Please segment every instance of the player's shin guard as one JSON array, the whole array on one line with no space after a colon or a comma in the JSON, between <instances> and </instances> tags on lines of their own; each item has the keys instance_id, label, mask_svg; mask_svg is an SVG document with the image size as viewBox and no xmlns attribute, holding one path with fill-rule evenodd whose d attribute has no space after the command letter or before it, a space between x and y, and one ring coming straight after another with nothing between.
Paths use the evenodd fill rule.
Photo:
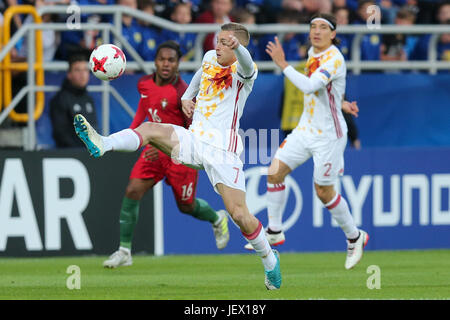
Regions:
<instances>
[{"instance_id":1,"label":"player's shin guard","mask_svg":"<svg viewBox=\"0 0 450 320\"><path fill-rule=\"evenodd\" d=\"M131 152L138 150L142 145L142 138L140 134L136 131L128 128L112 134L107 137L103 137L104 146L106 151L114 150L112 151Z\"/></svg>"},{"instance_id":2,"label":"player's shin guard","mask_svg":"<svg viewBox=\"0 0 450 320\"><path fill-rule=\"evenodd\" d=\"M131 245L135 227L137 222L139 210L139 206L140 202L137 200L130 199L126 197L123 198L122 207L120 213L120 246L126 248L131 249Z\"/></svg>"},{"instance_id":3,"label":"player's shin guard","mask_svg":"<svg viewBox=\"0 0 450 320\"><path fill-rule=\"evenodd\" d=\"M262 224L258 220L259 224L254 232L250 234L242 233L244 236L253 247L257 254L257 255L261 257L265 270L273 270L277 262L276 258L265 235L264 229L262 228Z\"/></svg>"},{"instance_id":4,"label":"player's shin guard","mask_svg":"<svg viewBox=\"0 0 450 320\"><path fill-rule=\"evenodd\" d=\"M268 219L268 226L270 230L275 231L282 231L282 221L283 211L285 204L286 199L285 194L286 194L285 189L285 184L283 183L277 184L273 184L267 183L267 192L266 197L267 195Z\"/></svg>"},{"instance_id":5,"label":"player's shin guard","mask_svg":"<svg viewBox=\"0 0 450 320\"><path fill-rule=\"evenodd\" d=\"M196 197L195 202L195 206L193 211L189 213L187 214L189 214L195 218L201 220L208 221L211 223L216 223L219 218L219 217L215 210L211 208L209 204L204 200Z\"/></svg>"},{"instance_id":6,"label":"player's shin guard","mask_svg":"<svg viewBox=\"0 0 450 320\"><path fill-rule=\"evenodd\" d=\"M336 194L336 196L328 203L324 205L330 212L338 224L344 232L348 240L349 239L358 238L359 231L350 212L348 205L346 201L340 194Z\"/></svg>"}]
</instances>

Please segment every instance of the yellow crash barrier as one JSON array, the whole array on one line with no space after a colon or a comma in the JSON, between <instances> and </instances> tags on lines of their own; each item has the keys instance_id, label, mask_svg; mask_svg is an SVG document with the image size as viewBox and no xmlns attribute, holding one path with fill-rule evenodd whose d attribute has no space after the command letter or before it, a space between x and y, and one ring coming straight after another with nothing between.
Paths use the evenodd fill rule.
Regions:
<instances>
[{"instance_id":1,"label":"yellow crash barrier","mask_svg":"<svg viewBox=\"0 0 450 320\"><path fill-rule=\"evenodd\" d=\"M2 109L3 99L3 79L3 61L0 61L0 113ZM0 35L0 52L2 49L2 40ZM3 30L3 28L1 24L0 26L0 30Z\"/></svg>"},{"instance_id":2,"label":"yellow crash barrier","mask_svg":"<svg viewBox=\"0 0 450 320\"><path fill-rule=\"evenodd\" d=\"M3 74L3 90L2 94L3 98L3 106L8 106L12 100L12 71L26 71L30 66L25 62L11 62L11 54L9 52L0 64L0 75ZM4 47L10 40L10 23L14 15L21 14L32 14L35 23L42 23L41 17L38 14L34 6L28 5L11 6L4 12L3 31L3 39L1 39ZM33 67L34 67L36 78L34 83L38 86L44 86L43 54L42 33L39 29L35 36L35 42L36 62ZM37 120L41 115L44 109L44 92L36 92L36 103L34 113L34 119ZM28 122L28 113L18 113L12 110L9 115L10 118L17 122ZM0 111L2 106L0 102Z\"/></svg>"}]
</instances>

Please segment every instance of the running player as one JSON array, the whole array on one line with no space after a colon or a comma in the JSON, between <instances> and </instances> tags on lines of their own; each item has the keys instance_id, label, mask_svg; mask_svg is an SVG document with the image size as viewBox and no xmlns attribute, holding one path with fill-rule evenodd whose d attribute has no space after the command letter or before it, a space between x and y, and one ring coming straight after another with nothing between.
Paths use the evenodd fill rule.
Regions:
<instances>
[{"instance_id":1,"label":"running player","mask_svg":"<svg viewBox=\"0 0 450 320\"><path fill-rule=\"evenodd\" d=\"M146 122L135 129L126 129L105 137L98 134L81 115L76 115L74 119L75 130L93 157L100 157L107 151L135 151L142 145L151 144L172 157L185 164L205 169L213 188L222 196L226 209L239 227L244 236L253 246L257 254L261 257L265 272L265 285L268 290L279 289L281 285L281 272L278 252L271 249L259 220L249 212L245 199L245 180L242 161L238 158L242 150L242 141L238 134L239 122L247 98L251 91L257 75L257 68L245 46L249 43L250 36L248 30L242 25L234 23L223 24L218 36L216 49L207 52L204 56L201 67L196 73L182 98L183 110L188 117L193 116L193 121L188 130L178 125L150 122ZM196 96L196 104L191 100Z\"/></svg>"},{"instance_id":2,"label":"running player","mask_svg":"<svg viewBox=\"0 0 450 320\"><path fill-rule=\"evenodd\" d=\"M309 57L306 64L307 76L298 72L286 62L283 49L277 38L272 42L268 43L266 51L277 65L282 69L285 76L297 87L304 92L304 110L298 125L281 144L275 155L268 172L267 194L269 226L266 235L272 244L284 242L284 235L282 229L282 209L285 204L285 177L294 169L312 157L314 162L314 185L318 197L334 218L344 232L347 239L347 256L345 264L345 269L351 269L359 262L369 238L366 232L357 228L345 199L335 191L334 185L344 170L344 160L343 155L347 141L347 127L341 111L346 83L346 65L342 55L336 46L336 19L331 14L318 14L311 19L309 36L312 46L308 53ZM356 104L347 104L348 111L353 114L357 113Z\"/></svg>"},{"instance_id":3,"label":"running player","mask_svg":"<svg viewBox=\"0 0 450 320\"><path fill-rule=\"evenodd\" d=\"M132 264L131 249L133 234L138 219L140 199L157 183L165 178L167 183L171 186L179 210L200 220L209 221L212 225L218 249L222 249L228 244L229 236L226 213L222 210L216 213L204 200L195 197L198 174L197 170L173 162L170 157L148 144L131 171L130 178L122 203L120 214L120 248L115 252L103 263L104 267L114 268L121 266L128 266ZM184 116L181 106L181 97L188 85L179 77L178 69L181 52L179 45L173 41L168 41L163 43L157 48L155 62L156 72L151 75L143 76L139 81L137 86L141 97L136 114L130 127L135 130L145 119L158 123L170 123L185 127L191 121Z\"/></svg>"}]
</instances>

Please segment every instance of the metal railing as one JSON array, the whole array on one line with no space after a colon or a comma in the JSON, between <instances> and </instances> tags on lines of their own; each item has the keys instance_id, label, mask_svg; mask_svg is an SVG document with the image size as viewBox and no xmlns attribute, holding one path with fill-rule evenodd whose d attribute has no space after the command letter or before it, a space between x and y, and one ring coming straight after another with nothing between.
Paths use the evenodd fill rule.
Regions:
<instances>
[{"instance_id":1,"label":"metal railing","mask_svg":"<svg viewBox=\"0 0 450 320\"><path fill-rule=\"evenodd\" d=\"M34 114L35 100L35 92L54 92L59 90L60 88L56 86L36 86L35 72L34 68L28 68L27 73L27 86L22 88L7 107L0 114L0 125L7 118L10 113L19 103L26 94L28 98L27 103L28 116L27 121L28 133L27 142L24 147L25 150L34 150L36 145L35 120ZM33 48L27 53L28 65L34 65L35 56L33 46L35 30L48 30L63 31L68 29L65 23L46 24L33 24L35 23L22 26L3 49L0 53L0 62L5 56L11 50L24 35L27 34L28 48ZM134 111L113 87L107 81L103 81L101 86L89 86L88 91L98 91L102 92L102 134L109 135L110 103L110 95L111 93L130 116L134 117ZM109 24L82 24L79 30L101 30L103 38L109 41L109 32L111 32L120 40L122 40L125 48L130 50L130 54L135 55L142 60L127 41ZM149 73L147 66L142 66L142 69ZM62 70L67 70L67 66Z\"/></svg>"},{"instance_id":2,"label":"metal railing","mask_svg":"<svg viewBox=\"0 0 450 320\"><path fill-rule=\"evenodd\" d=\"M372 29L364 25L349 25L337 27L338 34L355 34L352 44L352 59L347 62L347 68L355 74L359 74L362 70L390 70L397 69L428 70L432 75L441 69L450 69L450 62L442 61L437 61L437 40L439 35L450 32L450 25L415 25L411 26L381 25L379 29ZM400 61L396 62L376 61L361 61L360 52L361 40L365 34L413 34L417 35L432 34L429 47L427 61ZM122 16L125 14L146 22L162 29L186 33L190 32L199 34L195 46L195 56L193 61L180 63L180 71L194 71L200 66L203 54L202 44L205 35L219 29L219 24L195 24L181 25L128 7L111 5L113 6L80 6L80 14L106 14L113 15L114 27L119 35L122 30ZM262 24L258 25L247 25L250 34L277 34L282 38L285 33L309 33L309 25L275 24ZM67 14L69 7L61 6L43 6L37 10L41 14L48 13ZM260 71L277 71L276 65L270 61L256 61ZM45 66L55 71L64 66L60 64L50 63ZM129 63L129 70L139 70L141 63ZM152 62L144 62L150 68L154 67Z\"/></svg>"},{"instance_id":3,"label":"metal railing","mask_svg":"<svg viewBox=\"0 0 450 320\"><path fill-rule=\"evenodd\" d=\"M379 29L374 30L362 25L338 26L338 34L355 34L351 45L352 49L352 59L346 62L347 69L358 75L362 70L427 70L431 74L435 74L438 70L450 69L450 62L437 60L437 42L440 35L446 33L450 33L450 25L429 25L405 26L381 25ZM195 55L193 61L180 63L180 71L194 71L200 67L203 54L202 46L204 38L208 33L215 32L220 28L218 24L194 24L182 25L123 6L97 5L99 6L80 6L77 14L84 14L113 15L113 24L101 23L97 24L87 23L79 23L75 29L68 27L68 23L28 24L21 27L0 51L0 63L23 36L28 35L28 65L33 65L35 58L34 49L32 43L36 30L75 31L96 30L101 31L103 42L108 43L112 33L115 42L127 50L136 61L127 63L127 70L139 70L150 73L154 66L153 61L144 61L135 50L122 35L122 16L127 15L152 24L153 26L177 32L185 32L199 33L195 45ZM428 61L361 61L360 46L363 36L367 34L413 34L417 35L432 34L428 50ZM0 125L23 97L28 94L28 121L29 135L25 149L33 150L36 144L34 110L34 92L50 92L59 90L58 86L36 86L34 68L28 68L27 86L21 89L11 102L0 114ZM104 81L101 86L89 86L88 91L102 91L102 133L105 135L109 134L109 111L110 93L130 115L134 116L134 111L109 83ZM276 34L282 39L285 33L308 33L309 25L262 24L264 25L247 25L250 34ZM39 15L48 14L73 14L73 6L43 6L37 9ZM61 61L43 62L43 70L48 71L66 71L69 63ZM277 66L271 61L255 61L261 71L279 72Z\"/></svg>"}]
</instances>

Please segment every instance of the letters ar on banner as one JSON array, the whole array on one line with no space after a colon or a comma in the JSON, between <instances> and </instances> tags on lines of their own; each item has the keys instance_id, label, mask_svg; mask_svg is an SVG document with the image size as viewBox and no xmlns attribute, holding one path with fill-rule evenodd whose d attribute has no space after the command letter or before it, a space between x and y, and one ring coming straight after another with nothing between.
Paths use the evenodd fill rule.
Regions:
<instances>
[{"instance_id":1,"label":"letters ar on banner","mask_svg":"<svg viewBox=\"0 0 450 320\"><path fill-rule=\"evenodd\" d=\"M0 151L0 256L53 256L57 255L110 254L119 246L119 217L121 204L130 171L139 154L114 154L99 161L89 157L86 153L75 149L33 152L13 151ZM134 239L134 251L153 253L153 197L150 191L141 204L140 222L137 227Z\"/></svg>"}]
</instances>

